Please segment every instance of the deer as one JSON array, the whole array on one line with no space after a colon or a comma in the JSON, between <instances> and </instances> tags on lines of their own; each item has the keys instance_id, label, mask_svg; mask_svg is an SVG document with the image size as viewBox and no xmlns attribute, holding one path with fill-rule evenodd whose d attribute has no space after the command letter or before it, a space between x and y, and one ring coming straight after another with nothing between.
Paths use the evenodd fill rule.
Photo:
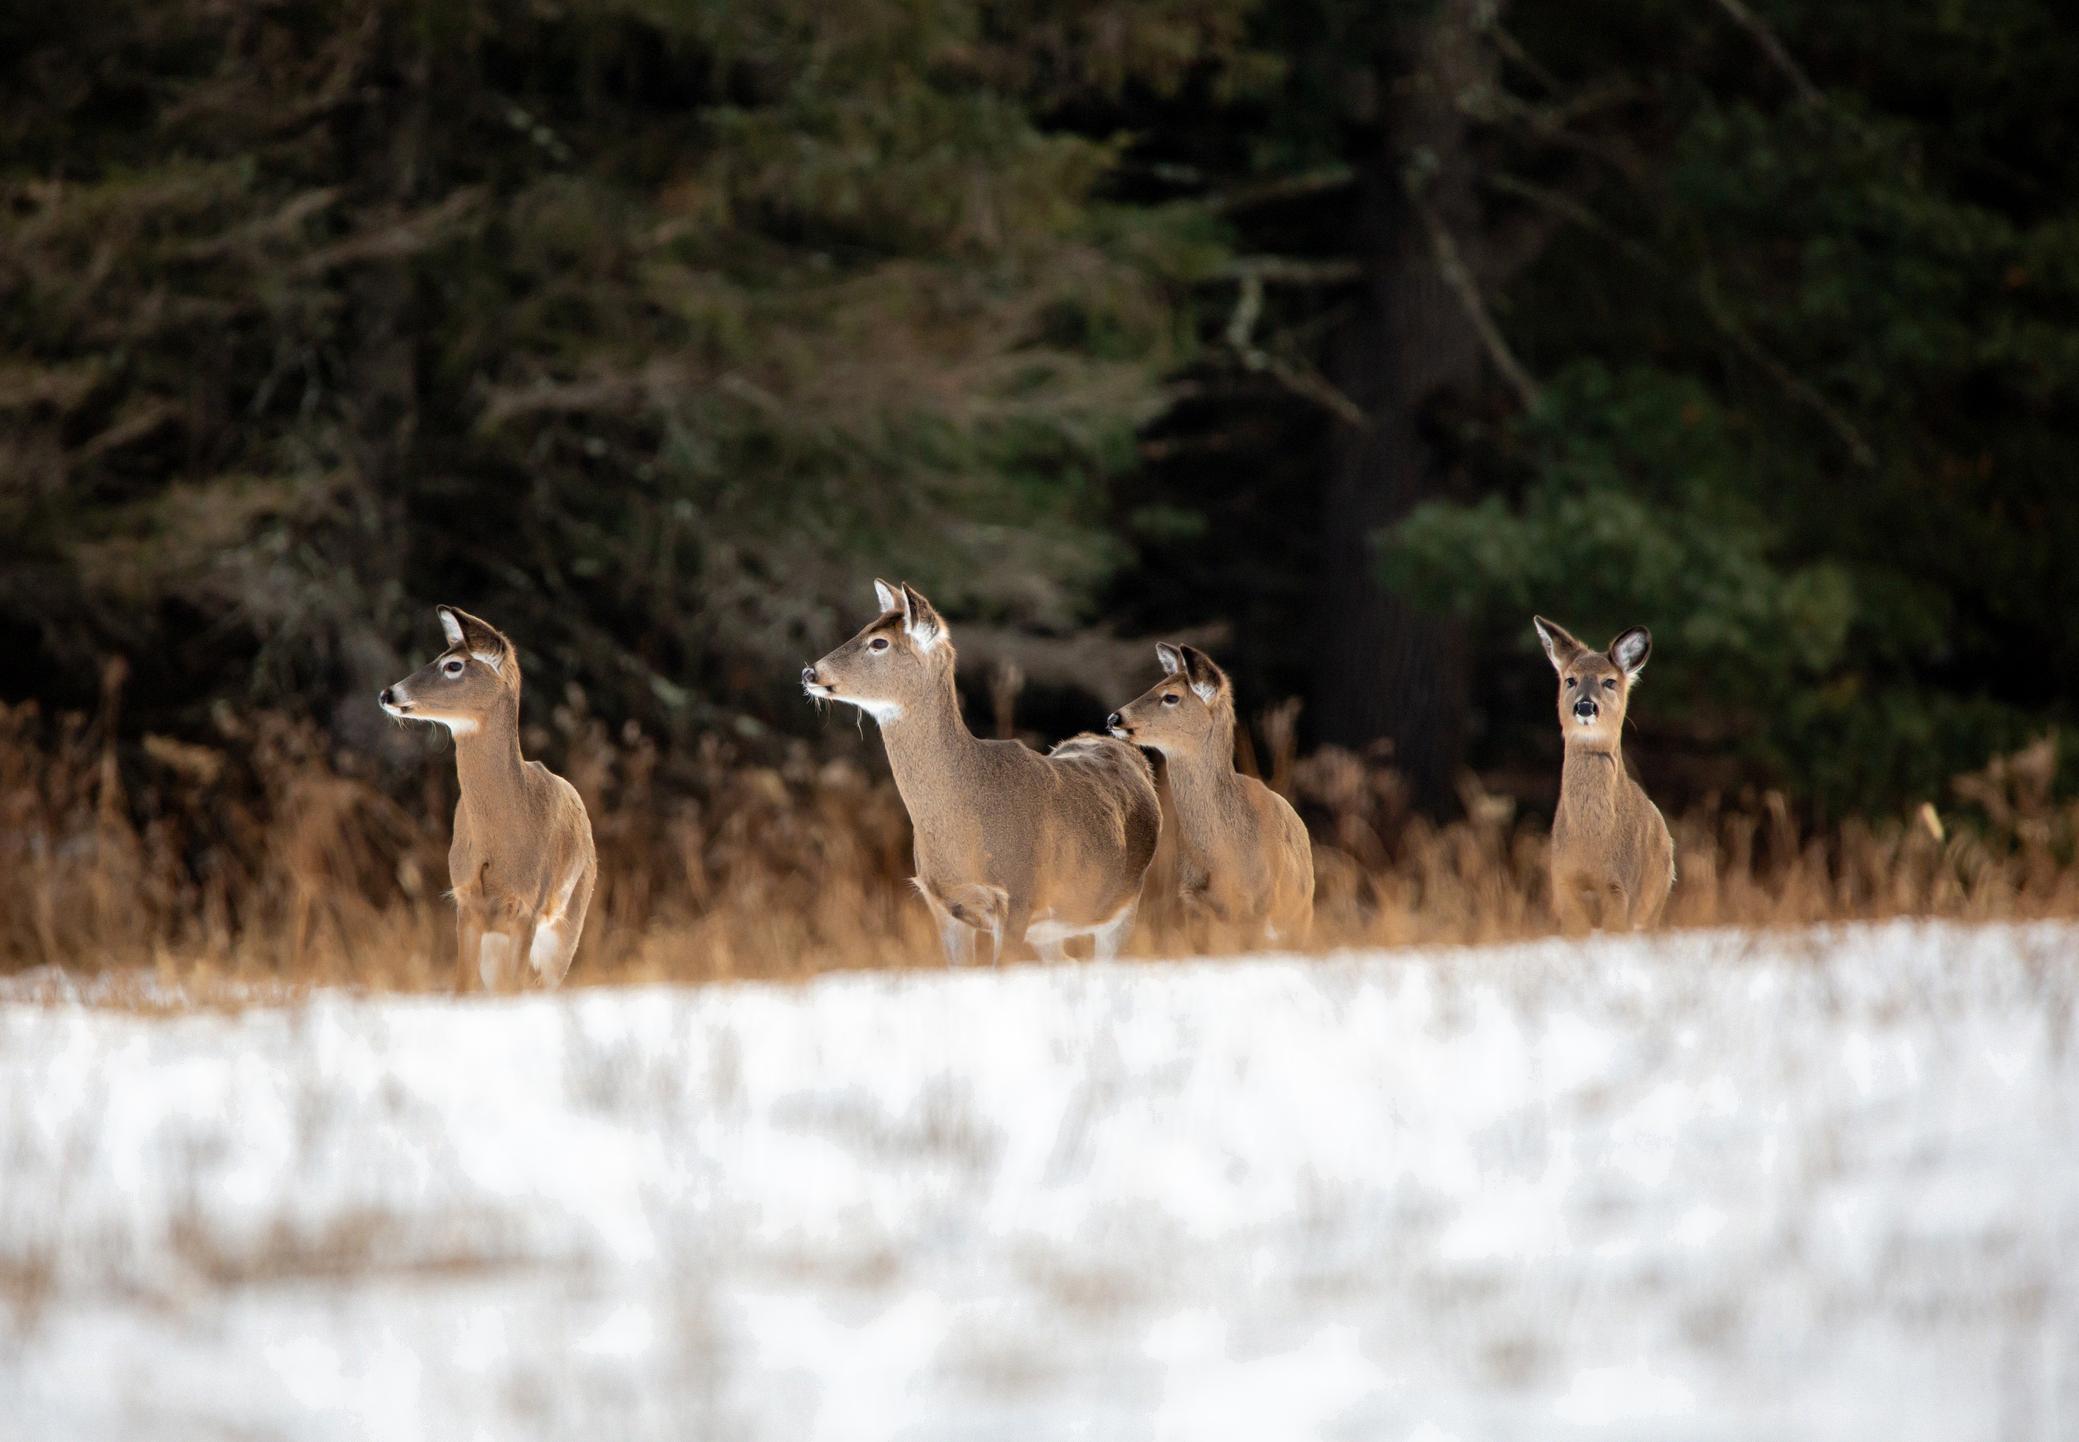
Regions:
<instances>
[{"instance_id":1,"label":"deer","mask_svg":"<svg viewBox=\"0 0 2079 1442\"><path fill-rule=\"evenodd\" d=\"M1174 817L1177 900L1185 917L1276 944L1303 944L1311 931L1314 881L1311 841L1302 820L1287 800L1257 778L1240 773L1234 765L1236 717L1232 682L1216 663L1198 648L1164 642L1155 649L1165 680L1107 717L1107 729L1115 737L1159 753L1163 759L1163 782Z\"/></svg>"},{"instance_id":2,"label":"deer","mask_svg":"<svg viewBox=\"0 0 2079 1442\"><path fill-rule=\"evenodd\" d=\"M914 585L874 581L879 614L847 642L802 670L801 683L810 699L850 705L875 720L914 833L914 885L934 917L947 965L998 961L1016 946L1029 945L1045 962L1062 960L1070 942L1087 936L1098 961L1116 957L1132 931L1162 821L1150 765L1135 748L1108 737L1080 733L1043 754L1019 741L977 738L964 722L955 681L955 649L946 621Z\"/></svg>"},{"instance_id":3,"label":"deer","mask_svg":"<svg viewBox=\"0 0 2079 1442\"><path fill-rule=\"evenodd\" d=\"M1604 652L1592 651L1555 623L1537 615L1533 626L1559 678L1558 714L1565 743L1561 787L1551 835L1549 870L1553 906L1564 928L1575 932L1586 926L1649 927L1656 922L1676 880L1675 849L1665 818L1625 768L1621 754L1621 735L1630 696L1652 650L1649 630L1635 626L1620 633Z\"/></svg>"},{"instance_id":4,"label":"deer","mask_svg":"<svg viewBox=\"0 0 2079 1442\"><path fill-rule=\"evenodd\" d=\"M443 725L452 737L460 788L449 855L451 894L457 906L457 993L464 990L473 964L486 990L502 990L514 982L524 962L545 986L554 989L565 978L581 936L597 878L597 862L588 810L572 783L521 755L519 724L522 672L513 642L489 623L449 605L436 608L447 646L430 664L379 693L379 704L392 718Z\"/></svg>"}]
</instances>

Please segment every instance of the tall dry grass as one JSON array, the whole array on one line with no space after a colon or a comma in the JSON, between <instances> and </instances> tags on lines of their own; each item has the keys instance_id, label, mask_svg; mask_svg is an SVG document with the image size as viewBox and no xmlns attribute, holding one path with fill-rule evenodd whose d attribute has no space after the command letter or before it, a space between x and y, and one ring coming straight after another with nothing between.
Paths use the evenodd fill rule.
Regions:
<instances>
[{"instance_id":1,"label":"tall dry grass","mask_svg":"<svg viewBox=\"0 0 2079 1442\"><path fill-rule=\"evenodd\" d=\"M0 709L0 970L146 968L175 981L272 978L408 989L448 987L455 972L445 853L455 780L445 756L430 755L412 794L399 796L312 725L280 716L219 713L210 742L116 738L120 670L111 672L101 716L46 716L33 702ZM758 760L716 737L673 759L669 782L656 745L565 706L548 737L592 811L602 875L573 982L801 977L833 969L938 964L935 939L909 886L909 828L898 797L868 750L830 760L826 748L797 740ZM2055 800L2056 741L2051 737L1968 778L1911 815L1809 833L1779 795L1745 811L1710 804L1675 818L1681 875L1664 924L1765 926L1898 915L1997 918L2079 914L2079 804ZM1264 716L1243 758L1297 802L1316 836L1318 887L1315 947L1492 941L1547 932L1543 824L1468 778L1463 819L1440 825L1413 814L1392 768L1337 750L1295 754L1290 709ZM1134 948L1169 955L1191 944L1155 907Z\"/></svg>"}]
</instances>

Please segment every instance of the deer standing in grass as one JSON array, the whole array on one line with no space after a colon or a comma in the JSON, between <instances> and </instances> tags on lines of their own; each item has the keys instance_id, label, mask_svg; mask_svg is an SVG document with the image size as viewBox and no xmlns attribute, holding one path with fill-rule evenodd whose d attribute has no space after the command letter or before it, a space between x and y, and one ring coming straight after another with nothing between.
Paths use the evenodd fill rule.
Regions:
<instances>
[{"instance_id":1,"label":"deer standing in grass","mask_svg":"<svg viewBox=\"0 0 2079 1442\"><path fill-rule=\"evenodd\" d=\"M595 885L597 864L588 812L572 784L520 754L520 667L512 642L488 623L446 605L437 610L448 646L432 663L380 693L380 704L393 717L443 724L453 735L460 790L450 852L451 888L458 910L458 992L474 964L486 989L503 989L525 961L549 988L561 984L577 946Z\"/></svg>"},{"instance_id":2,"label":"deer standing in grass","mask_svg":"<svg viewBox=\"0 0 2079 1442\"><path fill-rule=\"evenodd\" d=\"M914 825L915 885L933 912L949 964L972 960L984 946L991 962L1026 941L1046 960L1060 959L1069 940L1088 935L1099 960L1115 956L1131 932L1161 822L1150 766L1134 748L1106 737L1079 734L1044 755L1014 740L977 739L962 718L954 682L955 653L946 622L914 587L874 582L881 613L853 638L801 672L808 696L853 705L878 721L899 792Z\"/></svg>"},{"instance_id":3,"label":"deer standing in grass","mask_svg":"<svg viewBox=\"0 0 2079 1442\"><path fill-rule=\"evenodd\" d=\"M1179 901L1188 916L1276 943L1304 943L1311 928L1314 880L1310 838L1303 823L1288 801L1257 779L1237 772L1234 763L1235 713L1232 682L1210 658L1197 648L1161 643L1156 650L1166 679L1107 718L1112 735L1162 753L1175 826Z\"/></svg>"},{"instance_id":4,"label":"deer standing in grass","mask_svg":"<svg viewBox=\"0 0 2079 1442\"><path fill-rule=\"evenodd\" d=\"M1534 616L1536 630L1559 679L1558 709L1565 745L1560 797L1553 825L1549 862L1553 906L1563 926L1576 931L1584 925L1651 926L1657 919L1675 881L1675 848L1663 816L1625 769L1621 755L1621 733L1630 694L1651 652L1651 634L1642 626L1623 631L1604 652L1591 651L1556 623Z\"/></svg>"}]
</instances>

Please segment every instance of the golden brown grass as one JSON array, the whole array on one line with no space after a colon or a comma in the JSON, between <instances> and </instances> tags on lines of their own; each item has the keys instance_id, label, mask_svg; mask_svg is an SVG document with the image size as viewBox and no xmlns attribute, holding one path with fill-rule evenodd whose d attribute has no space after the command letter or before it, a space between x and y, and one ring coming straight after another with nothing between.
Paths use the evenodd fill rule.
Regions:
<instances>
[{"instance_id":1,"label":"golden brown grass","mask_svg":"<svg viewBox=\"0 0 2079 1442\"><path fill-rule=\"evenodd\" d=\"M27 704L0 708L0 973L48 964L79 970L141 968L193 991L217 980L446 989L454 975L445 850L455 780L444 756L429 756L417 793L400 799L314 727L276 716L220 717L214 746L151 737L119 749L104 718L49 717ZM793 741L774 760L750 761L716 738L675 759L670 784L652 742L562 713L564 767L591 807L602 864L600 885L573 982L798 978L833 969L938 965L936 943L908 886L908 825L899 801L868 749L831 759L831 745ZM2079 914L2079 805L2054 800L2055 739L1955 782L1945 807L1811 834L1773 794L1748 811L1708 805L1675 818L1681 875L1665 924L1768 926L1910 914L1981 919ZM1319 886L1314 947L1482 942L1547 932L1542 825L1468 780L1465 819L1440 825L1411 814L1394 772L1340 750L1294 756L1289 713L1266 718L1263 772L1298 802L1316 837ZM1134 945L1141 954L1172 954L1190 945L1156 910Z\"/></svg>"}]
</instances>

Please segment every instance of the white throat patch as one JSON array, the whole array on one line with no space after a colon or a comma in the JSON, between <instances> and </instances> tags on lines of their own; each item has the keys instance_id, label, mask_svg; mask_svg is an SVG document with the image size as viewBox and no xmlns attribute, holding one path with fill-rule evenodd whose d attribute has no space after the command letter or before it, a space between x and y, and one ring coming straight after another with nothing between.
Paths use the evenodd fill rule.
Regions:
<instances>
[{"instance_id":1,"label":"white throat patch","mask_svg":"<svg viewBox=\"0 0 2079 1442\"><path fill-rule=\"evenodd\" d=\"M903 707L896 702L859 698L840 694L830 698L851 704L876 720L884 728L900 719L904 713Z\"/></svg>"}]
</instances>

